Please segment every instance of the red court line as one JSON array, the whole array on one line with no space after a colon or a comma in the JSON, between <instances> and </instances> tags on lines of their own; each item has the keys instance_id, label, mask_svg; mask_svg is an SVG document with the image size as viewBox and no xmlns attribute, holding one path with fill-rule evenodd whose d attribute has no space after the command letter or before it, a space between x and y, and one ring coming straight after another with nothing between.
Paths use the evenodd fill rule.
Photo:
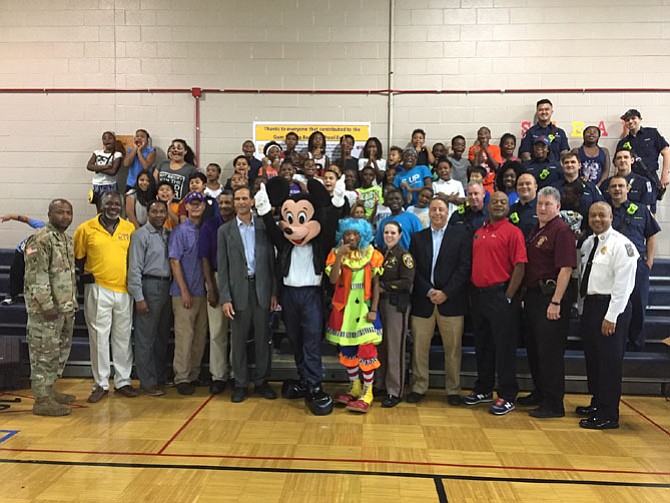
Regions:
<instances>
[{"instance_id":1,"label":"red court line","mask_svg":"<svg viewBox=\"0 0 670 503\"><path fill-rule=\"evenodd\" d=\"M178 430L172 436L160 450L155 454L162 455L163 453L169 446L182 432L199 413L214 397L214 395L210 395L206 401L199 406L196 410Z\"/></svg>"},{"instance_id":2,"label":"red court line","mask_svg":"<svg viewBox=\"0 0 670 503\"><path fill-rule=\"evenodd\" d=\"M670 436L670 431L667 430L654 421L646 415L636 408L624 400L622 398L620 401L639 415L654 426L659 429L667 435Z\"/></svg>"},{"instance_id":3,"label":"red court line","mask_svg":"<svg viewBox=\"0 0 670 503\"><path fill-rule=\"evenodd\" d=\"M284 461L288 462L301 461L305 462L366 464L370 463L381 464L416 466L485 469L516 470L522 470L544 472L589 473L641 475L651 475L670 476L670 472L619 470L589 469L569 468L541 467L509 466L449 463L396 461L390 460L331 458L283 457L259 456L214 455L202 454L177 454L129 452L91 451L44 449L26 449L0 448L0 451L19 452L75 454L133 456L162 457L213 459L248 460L263 461Z\"/></svg>"}]
</instances>

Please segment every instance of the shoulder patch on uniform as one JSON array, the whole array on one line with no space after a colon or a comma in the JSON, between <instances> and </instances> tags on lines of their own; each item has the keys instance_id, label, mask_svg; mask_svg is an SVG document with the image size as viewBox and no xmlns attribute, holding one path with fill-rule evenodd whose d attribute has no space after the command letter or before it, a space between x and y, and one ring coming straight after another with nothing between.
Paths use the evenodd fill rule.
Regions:
<instances>
[{"instance_id":1,"label":"shoulder patch on uniform","mask_svg":"<svg viewBox=\"0 0 670 503\"><path fill-rule=\"evenodd\" d=\"M626 251L628 256L631 257L633 257L635 253L634 254L634 249L632 244L626 243L625 246Z\"/></svg>"},{"instance_id":2,"label":"shoulder patch on uniform","mask_svg":"<svg viewBox=\"0 0 670 503\"><path fill-rule=\"evenodd\" d=\"M27 255L30 255L37 252L38 251L36 247L34 246L29 246L28 248L27 246L24 253Z\"/></svg>"},{"instance_id":3,"label":"shoulder patch on uniform","mask_svg":"<svg viewBox=\"0 0 670 503\"><path fill-rule=\"evenodd\" d=\"M403 264L409 269L413 269L415 264L414 265L414 260L411 254L407 253L404 253L402 257Z\"/></svg>"},{"instance_id":4,"label":"shoulder patch on uniform","mask_svg":"<svg viewBox=\"0 0 670 503\"><path fill-rule=\"evenodd\" d=\"M514 224L518 224L520 220L518 213L518 212L515 211L509 215L509 220Z\"/></svg>"},{"instance_id":5,"label":"shoulder patch on uniform","mask_svg":"<svg viewBox=\"0 0 670 503\"><path fill-rule=\"evenodd\" d=\"M638 208L638 207L636 204L632 203L630 203L628 207L627 212L628 214L632 215L637 212Z\"/></svg>"},{"instance_id":6,"label":"shoulder patch on uniform","mask_svg":"<svg viewBox=\"0 0 670 503\"><path fill-rule=\"evenodd\" d=\"M458 206L457 210L459 214L464 214L466 210L465 205L462 204Z\"/></svg>"}]
</instances>

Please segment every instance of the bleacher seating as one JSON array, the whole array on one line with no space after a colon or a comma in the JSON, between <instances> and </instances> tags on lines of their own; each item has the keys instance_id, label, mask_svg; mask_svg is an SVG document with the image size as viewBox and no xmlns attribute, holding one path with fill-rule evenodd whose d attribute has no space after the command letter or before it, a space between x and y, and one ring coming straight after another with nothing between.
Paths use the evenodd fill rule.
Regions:
<instances>
[{"instance_id":1,"label":"bleacher seating","mask_svg":"<svg viewBox=\"0 0 670 503\"><path fill-rule=\"evenodd\" d=\"M670 386L670 349L661 341L670 335L670 259L657 260L651 273L651 285L646 327L646 345L643 352L627 352L624 361L624 393L659 395L665 394ZM571 323L566 360L566 389L571 392L586 392L586 378L583 353L579 336L579 321L574 319ZM25 341L27 314L22 300L13 306L0 306L0 337L20 337L22 341L22 376L25 380L29 375L28 353ZM77 314L70 360L66 369L66 376L90 376L90 360L87 331L84 320L82 307ZM462 383L464 388L472 387L476 376L476 366L472 335L467 322L463 342ZM295 376L295 369L288 344L284 337L279 353L275 353L272 380ZM324 343L324 368L326 381L346 381L346 376L336 357L335 348ZM443 387L443 356L439 336L434 338L431 354L431 387ZM0 299L8 293L9 280L9 269L15 250L0 250ZM521 389L530 389L532 386L524 348L518 348L518 375ZM207 378L207 372L203 370L203 378ZM204 361L209 360L206 353ZM283 330L281 323L279 329Z\"/></svg>"}]
</instances>

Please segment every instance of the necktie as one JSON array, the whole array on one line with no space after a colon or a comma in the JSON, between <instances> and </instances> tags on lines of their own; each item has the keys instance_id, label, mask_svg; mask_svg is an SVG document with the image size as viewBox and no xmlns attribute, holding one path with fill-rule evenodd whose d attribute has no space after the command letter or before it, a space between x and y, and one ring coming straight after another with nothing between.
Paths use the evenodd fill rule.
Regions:
<instances>
[{"instance_id":1,"label":"necktie","mask_svg":"<svg viewBox=\"0 0 670 503\"><path fill-rule=\"evenodd\" d=\"M587 293L589 279L592 267L593 260L598 246L598 236L594 236L593 243L593 247L587 261L586 265L580 286L580 297L586 297Z\"/></svg>"}]
</instances>

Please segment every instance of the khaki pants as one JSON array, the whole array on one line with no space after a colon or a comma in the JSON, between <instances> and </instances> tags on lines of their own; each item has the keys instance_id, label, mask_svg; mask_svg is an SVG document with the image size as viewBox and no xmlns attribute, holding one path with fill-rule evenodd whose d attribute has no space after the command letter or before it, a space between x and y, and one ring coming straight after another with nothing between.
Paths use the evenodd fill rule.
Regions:
<instances>
[{"instance_id":1,"label":"khaki pants","mask_svg":"<svg viewBox=\"0 0 670 503\"><path fill-rule=\"evenodd\" d=\"M414 349L412 357L412 364L413 378L412 391L416 393L425 394L429 385L429 357L431 340L434 334L436 323L442 339L444 348L445 370L445 388L448 395L460 394L460 376L462 340L464 321L464 316L443 316L439 314L438 307L436 305L431 316L427 318L423 318L416 316L411 316L411 329L414 340Z\"/></svg>"},{"instance_id":2,"label":"khaki pants","mask_svg":"<svg viewBox=\"0 0 670 503\"><path fill-rule=\"evenodd\" d=\"M192 297L192 305L190 309L183 308L182 296L172 298L174 321L175 344L173 366L175 384L191 382L197 379L200 373L200 366L204 351L207 338L207 304L206 297Z\"/></svg>"}]
</instances>

